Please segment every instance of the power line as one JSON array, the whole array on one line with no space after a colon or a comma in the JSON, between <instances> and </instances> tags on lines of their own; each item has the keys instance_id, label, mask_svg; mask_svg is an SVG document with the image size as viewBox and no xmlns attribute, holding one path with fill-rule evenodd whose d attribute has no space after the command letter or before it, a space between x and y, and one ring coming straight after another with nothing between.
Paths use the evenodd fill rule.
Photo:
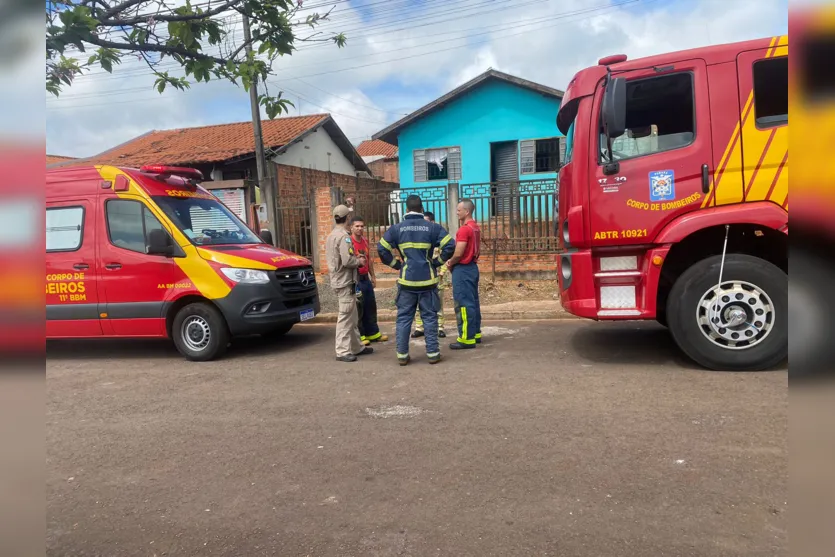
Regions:
<instances>
[{"instance_id":1,"label":"power line","mask_svg":"<svg viewBox=\"0 0 835 557\"><path fill-rule=\"evenodd\" d=\"M381 24L376 26L362 26L346 31L349 32L356 30L384 29L391 26L410 22L424 20L428 17L435 18L456 13L463 8L459 8L455 10L442 10L438 12L433 12L432 16L414 17L401 19L394 23ZM95 72L91 72L78 77L79 80L90 81L101 79L115 79L127 75L140 75L148 71L144 68L139 68L127 72L123 71L118 75L113 75L103 70ZM301 45L296 51L301 52L333 45L320 43L312 45ZM426 3L442 2L445 7L472 0L426 0ZM488 0L484 2L464 6L464 9L469 9L486 4L498 2L508 2L514 0ZM182 67L178 62L161 63L157 68L161 70ZM217 56L221 55L222 46L218 45L216 49L207 51L206 54ZM376 36L380 36L385 33L378 34L361 34L354 37L354 39L361 39ZM226 36L226 40L234 40L239 31L235 30ZM552 0L528 0L519 6L534 2L546 2ZM409 29L409 26L391 31L398 31ZM434 24L430 23L413 27L416 28ZM484 13L490 13L497 10L492 10ZM405 0L407 4L411 0Z\"/></svg>"},{"instance_id":2,"label":"power line","mask_svg":"<svg viewBox=\"0 0 835 557\"><path fill-rule=\"evenodd\" d=\"M388 114L395 114L400 116L404 116L409 115L396 111L390 111L371 106L358 103L351 99L345 98L334 94L326 90L320 88L310 83L298 78L294 80L301 82L301 83L326 94L334 98L348 102L352 103L356 106L362 107L381 112Z\"/></svg>"},{"instance_id":3,"label":"power line","mask_svg":"<svg viewBox=\"0 0 835 557\"><path fill-rule=\"evenodd\" d=\"M387 125L388 122L378 121L374 121L346 114L333 111L322 105L317 103L301 94L291 89L284 87L284 90L304 100L309 104L327 111L331 114L367 123L378 125Z\"/></svg>"},{"instance_id":4,"label":"power line","mask_svg":"<svg viewBox=\"0 0 835 557\"><path fill-rule=\"evenodd\" d=\"M438 41L432 41L435 45L470 39L479 36L536 25L548 21L565 19L570 17L608 10L626 5L640 2L642 0L624 0L620 3L603 6L592 7L572 12L566 12L518 21L495 30L485 31ZM65 97L65 99L80 98L93 98L110 96L145 89L143 88L135 88L130 90L108 91L86 95L80 95ZM373 57L390 54L395 52L409 51L424 45L417 45L388 51L342 58L339 61ZM447 51L452 49L443 49L413 56L395 59L389 61L397 61L416 57L422 55ZM304 66L324 65L329 64L338 60L309 63ZM336 72L371 66L377 63L372 63L351 68L332 70ZM288 71L295 68L285 68L278 71ZM303 77L317 76L323 74L312 74L308 76L298 76ZM482 26L468 29L482 29ZM534 1L544 1L542 0L530 0ZM288 79L295 79L293 76Z\"/></svg>"},{"instance_id":5,"label":"power line","mask_svg":"<svg viewBox=\"0 0 835 557\"><path fill-rule=\"evenodd\" d=\"M418 54L344 68L339 68L327 71L304 75L283 77L282 79L300 80L299 79L331 74L400 61L438 53L446 52L472 46L489 43L493 40L499 41L528 33L530 30L501 36L490 39L447 48L424 52ZM117 101L110 103L101 103L85 105L54 107L48 106L48 110L58 110L72 108L82 108L115 104L121 104L129 102L144 102L150 100L158 100L164 97L150 97L148 98L131 100ZM626 0L623 2L596 9L599 11L617 9L622 6L639 2L646 4L655 2L658 0ZM537 30L552 28L566 22L560 21L554 24L538 28ZM125 91L107 92L119 94ZM220 80L213 83L226 83ZM588 19L588 16L577 20ZM112 96L110 93L102 96ZM187 94L187 91L179 94ZM147 90L145 87L140 89Z\"/></svg>"}]
</instances>

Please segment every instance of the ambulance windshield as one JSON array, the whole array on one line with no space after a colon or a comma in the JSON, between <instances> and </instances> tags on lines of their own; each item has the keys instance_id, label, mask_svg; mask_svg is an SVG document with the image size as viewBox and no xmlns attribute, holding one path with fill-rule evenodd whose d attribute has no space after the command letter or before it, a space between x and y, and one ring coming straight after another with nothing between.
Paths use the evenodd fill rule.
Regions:
<instances>
[{"instance_id":1,"label":"ambulance windshield","mask_svg":"<svg viewBox=\"0 0 835 557\"><path fill-rule=\"evenodd\" d=\"M264 242L256 235L234 214L225 206L213 198L158 196L152 198L171 220L189 239L194 245L226 245L259 244Z\"/></svg>"}]
</instances>

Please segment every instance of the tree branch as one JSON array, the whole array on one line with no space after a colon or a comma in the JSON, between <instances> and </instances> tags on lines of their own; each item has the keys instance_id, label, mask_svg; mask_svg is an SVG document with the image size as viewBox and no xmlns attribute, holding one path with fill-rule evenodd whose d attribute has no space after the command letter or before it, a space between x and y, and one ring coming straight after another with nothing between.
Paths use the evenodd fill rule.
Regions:
<instances>
[{"instance_id":1,"label":"tree branch","mask_svg":"<svg viewBox=\"0 0 835 557\"><path fill-rule=\"evenodd\" d=\"M201 60L211 60L219 64L225 65L227 60L192 51L185 48L154 44L152 43L141 45L129 43L118 43L101 39L96 36L84 37L84 41L97 46L122 50L152 52L158 52L171 55L176 54L186 58Z\"/></svg>"},{"instance_id":2,"label":"tree branch","mask_svg":"<svg viewBox=\"0 0 835 557\"><path fill-rule=\"evenodd\" d=\"M102 14L101 19L102 20L110 18L116 14L129 8L133 6L147 2L149 0L126 0L120 4L111 7Z\"/></svg>"},{"instance_id":3,"label":"tree branch","mask_svg":"<svg viewBox=\"0 0 835 557\"><path fill-rule=\"evenodd\" d=\"M241 0L227 0L224 4L203 13L167 15L156 15L138 16L128 19L106 19L103 17L101 22L103 25L122 26L131 26L140 23L145 23L152 18L156 21L166 22L189 21L207 19L224 12L236 4L240 3Z\"/></svg>"}]
</instances>

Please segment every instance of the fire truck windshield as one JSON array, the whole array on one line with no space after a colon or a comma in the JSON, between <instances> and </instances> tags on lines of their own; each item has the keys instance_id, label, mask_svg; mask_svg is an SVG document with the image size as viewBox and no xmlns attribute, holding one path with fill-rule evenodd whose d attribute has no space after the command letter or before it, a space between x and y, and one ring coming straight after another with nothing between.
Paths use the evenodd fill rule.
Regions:
<instances>
[{"instance_id":1,"label":"fire truck windshield","mask_svg":"<svg viewBox=\"0 0 835 557\"><path fill-rule=\"evenodd\" d=\"M180 230L194 245L228 245L255 244L264 243L240 219L217 200L194 197L153 196L154 201Z\"/></svg>"}]
</instances>

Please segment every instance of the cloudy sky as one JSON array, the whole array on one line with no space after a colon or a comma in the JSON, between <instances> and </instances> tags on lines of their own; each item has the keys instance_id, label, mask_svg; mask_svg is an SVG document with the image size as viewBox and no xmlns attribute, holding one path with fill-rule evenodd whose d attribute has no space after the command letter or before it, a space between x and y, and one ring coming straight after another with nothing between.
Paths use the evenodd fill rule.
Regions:
<instances>
[{"instance_id":1,"label":"cloudy sky","mask_svg":"<svg viewBox=\"0 0 835 557\"><path fill-rule=\"evenodd\" d=\"M787 0L334 0L331 18L321 29L346 32L349 46L340 50L335 45L301 45L297 53L278 62L277 75L267 82L271 92L282 90L296 105L291 114L330 112L355 144L490 67L562 90L576 71L595 62L604 55L623 52L632 58L674 50L787 33ZM127 60L112 75L96 71L79 79L57 99L47 96L47 153L70 156L91 156L148 131L243 121L250 118L249 97L243 89L224 82L196 84L186 92L170 90L161 95L152 88L153 76L137 61ZM324 0L305 0L308 6L325 4Z\"/></svg>"}]
</instances>

